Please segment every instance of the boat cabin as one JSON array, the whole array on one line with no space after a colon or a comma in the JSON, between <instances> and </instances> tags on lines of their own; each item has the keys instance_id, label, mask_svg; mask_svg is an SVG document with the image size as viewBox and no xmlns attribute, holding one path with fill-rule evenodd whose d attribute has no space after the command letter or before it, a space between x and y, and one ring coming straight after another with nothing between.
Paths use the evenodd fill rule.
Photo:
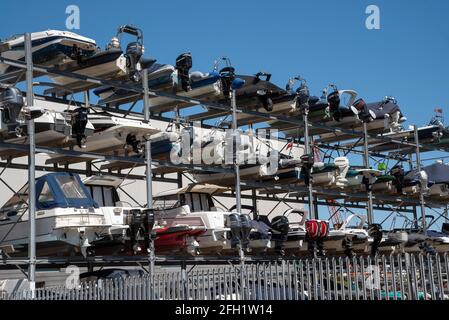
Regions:
<instances>
[{"instance_id":1,"label":"boat cabin","mask_svg":"<svg viewBox=\"0 0 449 320\"><path fill-rule=\"evenodd\" d=\"M203 212L218 211L212 198L213 195L223 193L229 190L226 188L207 184L209 185L190 185L183 188L163 192L157 195L153 203L153 208L156 210L167 210L177 208L184 206L188 206L191 212Z\"/></svg>"},{"instance_id":2,"label":"boat cabin","mask_svg":"<svg viewBox=\"0 0 449 320\"><path fill-rule=\"evenodd\" d=\"M86 187L97 204L101 207L122 207L124 203L120 199L117 188L123 183L124 179L112 176L94 176L86 178L83 182ZM131 207L131 205L128 206Z\"/></svg>"},{"instance_id":3,"label":"boat cabin","mask_svg":"<svg viewBox=\"0 0 449 320\"><path fill-rule=\"evenodd\" d=\"M88 190L83 184L79 176L75 174L65 173L51 173L36 179L36 210L48 210L58 208L98 208L98 204L92 198ZM8 218L16 215L20 212L27 210L28 194L29 187L28 183L19 190L0 210L0 212Z\"/></svg>"}]
</instances>

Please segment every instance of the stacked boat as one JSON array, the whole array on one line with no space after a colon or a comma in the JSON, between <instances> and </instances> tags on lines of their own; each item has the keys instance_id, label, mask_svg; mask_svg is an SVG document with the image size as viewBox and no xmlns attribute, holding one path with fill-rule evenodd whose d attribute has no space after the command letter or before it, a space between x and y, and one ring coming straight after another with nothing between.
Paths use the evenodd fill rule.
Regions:
<instances>
[{"instance_id":1,"label":"stacked boat","mask_svg":"<svg viewBox=\"0 0 449 320\"><path fill-rule=\"evenodd\" d=\"M24 148L13 148L29 144L27 121L34 119L36 145L42 147L59 147L65 155L51 154L45 163L64 166L92 160L92 154L132 159L143 158L146 142L150 141L152 159L168 162L193 163L201 150L198 165L208 165L210 170L190 170L193 183L185 187L156 194L150 209L125 203L119 196L123 180L112 176L92 176L83 181L75 174L55 173L42 176L36 180L36 223L38 255L142 255L154 248L157 254L176 255L237 255L245 252L250 255L332 255L375 254L379 252L447 252L449 248L449 227L444 223L441 230L420 229L421 221L408 221L400 228L385 230L378 224L367 224L365 215L352 214L340 222L312 219L302 210L294 208L273 217L259 215L253 207L242 206L249 213L237 212L236 208L220 210L213 198L231 191L235 183L234 164L239 163L240 178L247 183L258 182L275 185L289 184L303 191L294 196L305 196L311 184L321 199L335 200L330 191L344 191L350 194L394 195L409 201L422 195L431 202L446 203L449 199L449 166L440 162L422 168L406 171L400 164L389 168L385 165L376 169L352 164L347 156L321 158L316 154L294 155L286 151L295 144L303 146L306 125L316 145L347 141L346 149L361 146L363 142L354 140L357 132L367 129L369 152L393 152L397 155L411 154L415 146L395 142L414 142L417 136L424 147L446 147L449 130L435 118L428 126L414 130L401 127L406 119L394 97L386 97L377 102L367 103L352 89L343 90L331 83L319 96L312 95L305 79L299 76L291 78L284 89L271 82L272 74L261 71L253 75L239 74L227 58L222 58L207 72L192 71L193 59L190 53L183 53L176 58L173 65L156 63L154 59L144 57L143 32L133 25L120 26L104 50L98 49L96 41L67 31L50 30L31 34L33 63L52 70L44 97L37 97L32 105L27 105L22 92L13 85L24 79L23 73L15 67L0 64L0 138L4 144L0 151L0 158L7 160L26 155ZM253 130L228 133L219 129L211 129L203 135L194 127L177 121L175 130L160 130L130 112L142 97L142 83L147 80L149 89L157 92L148 98L151 113L161 114L197 106L199 100L206 104L202 112L189 115L189 121L219 120L222 125L231 111L231 91L235 93L238 126L265 123L267 129L280 131L288 140L282 149L272 143L272 138L256 137ZM0 210L0 251L8 255L26 255L28 246L28 185L24 185ZM0 43L0 57L11 60L25 60L24 36L14 36ZM87 93L83 104L65 98L92 89L99 99L98 105L91 106ZM111 161L100 169L129 168L119 161ZM88 77L111 81L113 85L101 86L99 81L85 81ZM133 102L128 113L118 107ZM125 45L124 34L134 39ZM169 166L155 170L167 172Z\"/></svg>"}]
</instances>

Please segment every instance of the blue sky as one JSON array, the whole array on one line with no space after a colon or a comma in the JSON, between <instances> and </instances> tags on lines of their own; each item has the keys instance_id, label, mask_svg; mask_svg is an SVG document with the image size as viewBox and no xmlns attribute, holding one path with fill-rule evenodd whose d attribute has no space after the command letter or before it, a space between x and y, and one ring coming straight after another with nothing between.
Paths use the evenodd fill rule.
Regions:
<instances>
[{"instance_id":1,"label":"blue sky","mask_svg":"<svg viewBox=\"0 0 449 320\"><path fill-rule=\"evenodd\" d=\"M283 87L291 76L299 74L306 78L312 93L319 95L322 88L333 82L341 89L354 89L367 101L377 101L387 95L395 96L411 124L426 125L433 115L435 107L442 107L448 114L449 34L449 0L414 1L404 0L347 0L341 1L321 0L283 1L239 0L217 1L207 0L185 1L176 0L164 1L87 1L83 0L61 1L34 1L2 1L0 39L18 33L57 29L65 29L65 8L72 3L78 5L81 11L81 29L74 32L93 38L103 48L114 34L119 25L133 23L144 30L146 53L162 63L173 63L180 52L191 51L194 59L194 70L210 71L216 58L227 55L240 74L253 74L262 70L273 74L272 81ZM381 30L370 30L365 29L365 8L371 4L379 5L381 16Z\"/></svg>"},{"instance_id":2,"label":"blue sky","mask_svg":"<svg viewBox=\"0 0 449 320\"><path fill-rule=\"evenodd\" d=\"M396 96L410 123L425 124L430 120L435 107L440 106L448 113L449 33L449 2L445 0L415 1L352 0L336 1L327 0L303 1L212 1L208 0L186 1L87 1L83 0L61 1L40 0L26 3L11 1L2 1L0 38L27 31L38 31L51 28L65 29L65 7L70 4L77 4L81 11L81 29L73 31L94 38L102 48L115 33L118 25L132 23L144 29L146 53L164 63L173 63L178 54L185 51L193 52L195 70L210 71L215 59L224 55L229 56L233 64L240 73L252 74L264 70L273 73L272 81L284 88L289 77L299 74L306 78L313 93L318 95L321 89L330 83L336 83L340 89L354 89L368 101L378 100L387 95ZM381 30L366 30L365 25L365 8L371 4L379 5L381 13Z\"/></svg>"}]
</instances>

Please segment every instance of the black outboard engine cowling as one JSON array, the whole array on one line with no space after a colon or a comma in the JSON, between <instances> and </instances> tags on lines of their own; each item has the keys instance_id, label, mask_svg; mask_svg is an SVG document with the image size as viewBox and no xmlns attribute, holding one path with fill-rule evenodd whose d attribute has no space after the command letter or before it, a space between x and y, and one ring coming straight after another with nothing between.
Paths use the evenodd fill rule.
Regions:
<instances>
[{"instance_id":1,"label":"black outboard engine cowling","mask_svg":"<svg viewBox=\"0 0 449 320\"><path fill-rule=\"evenodd\" d=\"M275 249L278 250L282 250L283 247L285 243L288 239L288 233L290 229L289 219L285 216L277 216L272 219L271 224L272 234L272 238L275 242Z\"/></svg>"},{"instance_id":2,"label":"black outboard engine cowling","mask_svg":"<svg viewBox=\"0 0 449 320\"><path fill-rule=\"evenodd\" d=\"M266 90L260 89L261 90L257 90L257 97L260 103L266 111L270 112L273 111L273 102L270 95L272 93ZM262 80L261 77L265 77L265 82L269 82L271 78L271 74L264 72L260 72L255 75L255 79L253 84L257 84L258 83Z\"/></svg>"},{"instance_id":3,"label":"black outboard engine cowling","mask_svg":"<svg viewBox=\"0 0 449 320\"><path fill-rule=\"evenodd\" d=\"M240 216L241 226L241 237L242 247L243 249L247 249L249 245L250 241L250 235L252 228L251 219L249 215L245 214L241 214Z\"/></svg>"},{"instance_id":4,"label":"black outboard engine cowling","mask_svg":"<svg viewBox=\"0 0 449 320\"><path fill-rule=\"evenodd\" d=\"M126 140L126 144L132 147L133 151L138 154L141 154L142 152L142 146L143 146L140 140L139 141L135 135L130 133L130 134L127 135Z\"/></svg>"},{"instance_id":5,"label":"black outboard engine cowling","mask_svg":"<svg viewBox=\"0 0 449 320\"><path fill-rule=\"evenodd\" d=\"M402 193L403 188L404 184L405 173L404 168L400 165L396 165L398 166L395 166L391 169L390 174L395 178L394 182L393 182L398 192L398 193Z\"/></svg>"},{"instance_id":6,"label":"black outboard engine cowling","mask_svg":"<svg viewBox=\"0 0 449 320\"><path fill-rule=\"evenodd\" d=\"M89 110L86 108L81 107L83 108L79 108L75 109L72 115L72 134L76 139L76 140L78 147L83 148L85 147L86 138L85 131L88 122L88 118Z\"/></svg>"},{"instance_id":7,"label":"black outboard engine cowling","mask_svg":"<svg viewBox=\"0 0 449 320\"><path fill-rule=\"evenodd\" d=\"M306 154L302 156L301 157L302 164L301 169L301 173L304 177L304 179L306 186L309 186L310 185L311 175L312 168L314 164L314 158L313 154Z\"/></svg>"},{"instance_id":8,"label":"black outboard engine cowling","mask_svg":"<svg viewBox=\"0 0 449 320\"><path fill-rule=\"evenodd\" d=\"M236 248L240 245L241 241L242 227L240 218L239 214L233 213L228 216L229 220L229 227L231 230L231 246L232 248Z\"/></svg>"},{"instance_id":9,"label":"black outboard engine cowling","mask_svg":"<svg viewBox=\"0 0 449 320\"><path fill-rule=\"evenodd\" d=\"M338 121L340 121L341 117L340 110L340 102L341 102L339 93L336 89L335 91L328 95L327 99L329 104L329 108L330 112L335 120Z\"/></svg>"},{"instance_id":10,"label":"black outboard engine cowling","mask_svg":"<svg viewBox=\"0 0 449 320\"><path fill-rule=\"evenodd\" d=\"M190 53L184 53L182 54L176 58L176 69L178 72L178 78L181 84L182 89L187 92L191 90L191 83L190 79L189 72L192 67L193 63L192 61L192 57Z\"/></svg>"},{"instance_id":11,"label":"black outboard engine cowling","mask_svg":"<svg viewBox=\"0 0 449 320\"><path fill-rule=\"evenodd\" d=\"M229 97L231 92L231 87L232 83L235 78L235 68L231 67L226 67L222 69L219 71L221 81L223 94L225 97Z\"/></svg>"},{"instance_id":12,"label":"black outboard engine cowling","mask_svg":"<svg viewBox=\"0 0 449 320\"><path fill-rule=\"evenodd\" d=\"M369 122L372 118L370 114L369 109L366 103L363 99L359 99L354 103L353 107L360 113L358 115L360 120L364 122Z\"/></svg>"},{"instance_id":13,"label":"black outboard engine cowling","mask_svg":"<svg viewBox=\"0 0 449 320\"><path fill-rule=\"evenodd\" d=\"M145 229L143 215L142 216L142 211L139 209L133 209L129 211L127 224L129 225L129 232L130 242L133 250L136 252L140 251L141 249L138 243L139 238L139 234Z\"/></svg>"},{"instance_id":14,"label":"black outboard engine cowling","mask_svg":"<svg viewBox=\"0 0 449 320\"><path fill-rule=\"evenodd\" d=\"M382 227L382 225L378 224L371 224L368 228L368 235L373 238L373 242L371 246L371 255L374 256L377 254L379 246L380 246L383 236Z\"/></svg>"},{"instance_id":15,"label":"black outboard engine cowling","mask_svg":"<svg viewBox=\"0 0 449 320\"><path fill-rule=\"evenodd\" d=\"M126 51L127 65L127 66L129 70L131 80L135 81L136 82L140 81L140 74L138 70L137 66L141 59L144 53L144 49L142 44L137 42L132 42L127 45Z\"/></svg>"},{"instance_id":16,"label":"black outboard engine cowling","mask_svg":"<svg viewBox=\"0 0 449 320\"><path fill-rule=\"evenodd\" d=\"M22 93L19 89L13 87L0 90L0 109L2 110L0 131L6 130L10 133L15 131L17 124L17 119L24 105L24 101Z\"/></svg>"},{"instance_id":17,"label":"black outboard engine cowling","mask_svg":"<svg viewBox=\"0 0 449 320\"><path fill-rule=\"evenodd\" d=\"M143 230L145 245L148 249L150 246L150 242L155 240L155 236L153 232L152 233L155 222L155 219L154 210L150 209L146 209L142 211L143 221Z\"/></svg>"}]
</instances>

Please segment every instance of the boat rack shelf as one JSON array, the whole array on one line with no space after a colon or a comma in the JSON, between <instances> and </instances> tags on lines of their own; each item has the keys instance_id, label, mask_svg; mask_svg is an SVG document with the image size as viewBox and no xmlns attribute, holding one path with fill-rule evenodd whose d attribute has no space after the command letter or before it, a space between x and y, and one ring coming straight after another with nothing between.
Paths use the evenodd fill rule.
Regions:
<instances>
[{"instance_id":1,"label":"boat rack shelf","mask_svg":"<svg viewBox=\"0 0 449 320\"><path fill-rule=\"evenodd\" d=\"M28 170L30 175L34 175L35 170L72 172L87 175L107 173L112 175L147 181L147 194L148 206L152 201L151 181L160 181L176 184L180 187L182 183L182 175L194 171L232 173L239 168L201 165L177 165L167 162L150 159L147 153L144 157L132 157L108 155L99 153L81 152L60 148L0 142L0 150L11 150L11 155L7 161L0 161L0 167L15 169ZM50 74L74 79L85 84L79 92L86 92L85 97L89 96L88 91L99 86L108 86L136 93L145 104L142 112L134 112L135 101L128 110L89 104L92 109L112 112L124 116L141 117L145 122L153 119L162 120L179 125L233 114L231 106L189 98L165 92L150 90L144 80L142 86L111 80L106 80L51 68L33 65L30 61L12 60L0 56L0 63L19 69L13 75L20 81L27 80L27 93L34 97L33 80L37 77ZM416 138L414 143L386 136L369 134L365 124L361 123L363 131L327 126L323 124L308 121L307 114L301 119L236 108L235 113L247 114L255 119L253 123L245 121L244 126L273 120L285 124L278 127L296 129L301 135L294 139L294 143L304 146L306 153L312 153L310 149L317 148L362 156L368 168L372 158L408 163L413 168L420 168L420 152L427 151L449 152L448 148L430 146L421 144ZM384 195L317 188L312 185L306 187L290 184L278 184L262 181L245 181L238 178L232 193L223 194L224 197L236 197L238 202L242 199L277 201L309 204L309 212L312 217L319 218L318 206L335 206L368 210L368 222L374 222L374 210L406 213L414 215L414 220L418 221L417 208L421 208L421 214L424 218L426 208L447 208L447 202L425 199L421 194L418 198L390 195ZM218 257L184 257L150 256L123 257L115 256L106 257L70 258L49 257L41 259L34 256L22 259L4 258L0 264L0 269L27 265L31 265L30 274L34 273L34 267L43 268L73 265L129 265L154 263L158 265L195 264L221 264L288 259L283 257L272 256ZM161 97L174 100L192 106L205 106L207 111L181 117L177 113L176 118L163 115L169 111L177 111L176 107L162 112L153 112L148 103L149 97ZM16 157L30 154L43 153L82 159L86 169L72 168L69 163L61 167L58 163L42 166L13 163ZM370 152L369 147L371 141L382 141L407 147L411 151L406 155L398 155L386 152ZM38 98L61 103L67 102L66 95L72 94L73 90L47 90L52 96L42 95ZM122 173L121 171L135 166L146 166L147 170L143 175ZM334 133L335 137L325 142L313 139L316 133ZM240 188L244 190L260 191L251 195L238 192ZM290 194L290 198L279 199L276 194ZM178 178L165 177L169 173L178 173ZM359 139L354 145L339 143ZM0 83L11 79L2 75ZM86 105L87 103L71 101L75 105ZM329 199L344 201L330 204ZM160 167L172 169L157 171ZM111 165L103 165L107 161ZM423 228L427 228L423 220ZM416 158L414 162L412 155Z\"/></svg>"}]
</instances>

